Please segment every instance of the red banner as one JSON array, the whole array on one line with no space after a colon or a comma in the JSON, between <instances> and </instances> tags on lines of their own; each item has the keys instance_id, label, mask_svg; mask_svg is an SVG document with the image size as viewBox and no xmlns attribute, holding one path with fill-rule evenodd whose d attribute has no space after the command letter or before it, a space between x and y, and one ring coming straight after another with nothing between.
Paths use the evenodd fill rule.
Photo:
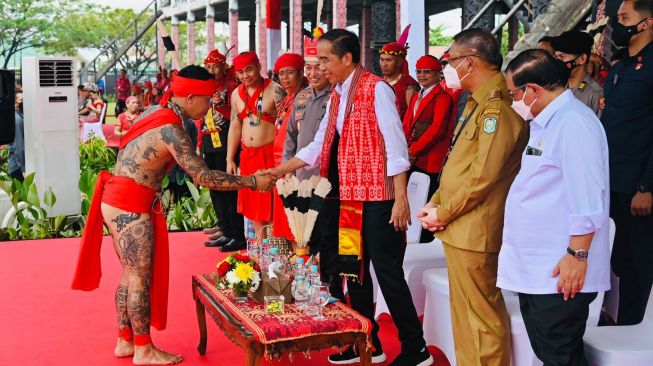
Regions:
<instances>
[{"instance_id":1,"label":"red banner","mask_svg":"<svg viewBox=\"0 0 653 366\"><path fill-rule=\"evenodd\" d=\"M282 16L281 0L267 0L266 5L266 29L281 29L281 14Z\"/></svg>"}]
</instances>

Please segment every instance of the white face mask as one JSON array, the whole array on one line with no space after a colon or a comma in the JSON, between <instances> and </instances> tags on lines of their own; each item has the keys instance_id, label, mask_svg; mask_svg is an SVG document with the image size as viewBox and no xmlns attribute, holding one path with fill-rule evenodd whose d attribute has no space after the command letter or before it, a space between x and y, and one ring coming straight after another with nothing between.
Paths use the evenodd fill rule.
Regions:
<instances>
[{"instance_id":1,"label":"white face mask","mask_svg":"<svg viewBox=\"0 0 653 366\"><path fill-rule=\"evenodd\" d=\"M526 105L524 101L528 88L526 89L521 100L517 101L513 101L511 106L516 113L520 116L526 121L529 121L534 119L531 109L532 105L538 100L536 98L530 105Z\"/></svg>"},{"instance_id":2,"label":"white face mask","mask_svg":"<svg viewBox=\"0 0 653 366\"><path fill-rule=\"evenodd\" d=\"M469 71L464 77L460 78L459 77L457 72L457 68L461 66L464 63L462 62L455 68L449 63L445 66L443 70L443 74L447 87L454 89L461 89L461 82L469 75Z\"/></svg>"}]
</instances>

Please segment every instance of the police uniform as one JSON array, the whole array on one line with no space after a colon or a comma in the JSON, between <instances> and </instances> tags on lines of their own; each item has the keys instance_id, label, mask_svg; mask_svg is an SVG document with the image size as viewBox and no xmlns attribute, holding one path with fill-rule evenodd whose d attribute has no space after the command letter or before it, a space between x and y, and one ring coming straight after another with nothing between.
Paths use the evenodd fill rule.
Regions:
<instances>
[{"instance_id":1,"label":"police uniform","mask_svg":"<svg viewBox=\"0 0 653 366\"><path fill-rule=\"evenodd\" d=\"M571 73L583 71L585 75L575 88L571 88L575 97L581 101L592 110L600 118L605 105L603 97L603 88L590 77L587 72L587 64L577 64L575 60L581 55L586 54L588 63L594 41L592 36L585 32L573 30L565 32L558 36L551 39L551 46L557 51L570 55L576 55L574 59L569 61L558 61L565 65L565 67L569 69Z\"/></svg>"},{"instance_id":2,"label":"police uniform","mask_svg":"<svg viewBox=\"0 0 653 366\"><path fill-rule=\"evenodd\" d=\"M572 89L573 95L591 109L593 110L597 117L601 118L603 110L605 106L605 102L603 94L603 88L590 77L587 73L579 84L574 88Z\"/></svg>"},{"instance_id":3,"label":"police uniform","mask_svg":"<svg viewBox=\"0 0 653 366\"><path fill-rule=\"evenodd\" d=\"M326 111L326 106L331 93L331 87L327 86L323 90L318 91L311 87L306 88L300 91L297 95L294 102L292 113L289 119L287 130L287 136L285 142L283 157L284 162L295 156L296 152L300 150L312 142L319 128L320 123ZM300 180L307 179L314 175L319 175L319 164L314 167L305 167L297 170L295 174Z\"/></svg>"},{"instance_id":4,"label":"police uniform","mask_svg":"<svg viewBox=\"0 0 653 366\"><path fill-rule=\"evenodd\" d=\"M605 80L605 109L601 118L607 135L610 163L611 215L616 225L616 233L612 257L612 268L616 275L620 277L618 325L638 324L643 318L653 281L653 247L651 237L651 229L653 225L653 215L643 216L632 216L630 212L631 200L638 190L650 192L653 182L653 43L649 43L638 54L625 58L614 65Z\"/></svg>"},{"instance_id":5,"label":"police uniform","mask_svg":"<svg viewBox=\"0 0 653 366\"><path fill-rule=\"evenodd\" d=\"M497 73L479 89L471 94L454 133L454 142L443 168L439 189L430 201L437 205L437 218L447 226L435 235L443 242L448 268L452 318L457 361L458 365L510 365L510 331L509 318L501 292L496 286L498 259L498 253L501 246L504 208L509 188L519 169L522 155L528 139L527 124L511 109L511 101L503 74Z\"/></svg>"}]
</instances>

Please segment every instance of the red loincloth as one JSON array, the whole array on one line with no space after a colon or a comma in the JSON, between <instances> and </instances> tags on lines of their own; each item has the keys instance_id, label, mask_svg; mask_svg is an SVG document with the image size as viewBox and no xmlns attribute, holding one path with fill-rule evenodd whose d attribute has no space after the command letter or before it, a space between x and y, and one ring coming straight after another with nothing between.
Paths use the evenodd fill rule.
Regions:
<instances>
[{"instance_id":1,"label":"red loincloth","mask_svg":"<svg viewBox=\"0 0 653 366\"><path fill-rule=\"evenodd\" d=\"M73 289L88 291L98 288L101 276L101 262L100 257L103 229L103 218L101 210L101 202L129 212L150 214L153 227L153 251L152 274L150 286L151 325L157 329L161 330L165 329L167 320L168 287L169 275L169 260L167 224L160 201L156 200L157 192L150 188L139 184L127 177L114 175L103 170L98 176L91 205L81 241L80 252L72 285ZM137 121L123 138L120 145L121 149L132 140L147 131L168 124L182 124L177 115L171 109L163 108Z\"/></svg>"},{"instance_id":2,"label":"red loincloth","mask_svg":"<svg viewBox=\"0 0 653 366\"><path fill-rule=\"evenodd\" d=\"M276 124L276 128L273 152L275 166L281 165L282 161L287 133L287 127L290 116L295 95L287 95L282 103ZM288 219L284 209L283 204L275 186L274 190L273 209L273 235L276 237L285 237L290 240L294 240L294 236L289 226Z\"/></svg>"},{"instance_id":3,"label":"red loincloth","mask_svg":"<svg viewBox=\"0 0 653 366\"><path fill-rule=\"evenodd\" d=\"M249 189L243 189L238 191L237 212L248 218L250 221L267 222L271 221L272 215L272 200L273 192L270 191L266 192L256 191ZM248 147L241 144L240 161L240 175L250 175L261 169L268 169L274 167L273 152L273 143L268 144L260 147Z\"/></svg>"}]
</instances>

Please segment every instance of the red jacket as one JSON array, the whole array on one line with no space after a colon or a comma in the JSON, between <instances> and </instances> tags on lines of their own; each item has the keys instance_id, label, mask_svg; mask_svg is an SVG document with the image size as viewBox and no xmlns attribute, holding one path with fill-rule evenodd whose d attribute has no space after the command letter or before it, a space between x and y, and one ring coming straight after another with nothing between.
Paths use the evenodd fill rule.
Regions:
<instances>
[{"instance_id":1,"label":"red jacket","mask_svg":"<svg viewBox=\"0 0 653 366\"><path fill-rule=\"evenodd\" d=\"M440 85L436 85L421 101L416 113L412 113L420 93L414 94L403 121L403 128L408 142L409 154L417 158L413 165L429 173L439 173L453 135L453 130L455 115L455 107L452 96L443 90Z\"/></svg>"}]
</instances>

